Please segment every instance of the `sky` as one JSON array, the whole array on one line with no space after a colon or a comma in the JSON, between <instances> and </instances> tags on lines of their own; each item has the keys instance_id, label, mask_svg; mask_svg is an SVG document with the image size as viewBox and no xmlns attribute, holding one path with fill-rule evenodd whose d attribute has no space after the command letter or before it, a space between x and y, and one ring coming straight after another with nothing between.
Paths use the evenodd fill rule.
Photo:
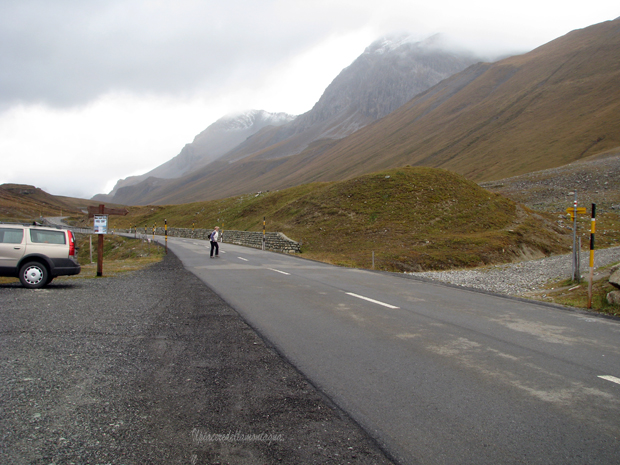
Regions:
<instances>
[{"instance_id":1,"label":"sky","mask_svg":"<svg viewBox=\"0 0 620 465\"><path fill-rule=\"evenodd\" d=\"M573 30L620 17L617 0L523 0L519 2L500 2L496 0L370 0L0 0L0 183L32 184L52 194L83 198L110 191L118 179L145 173L176 156L187 143L220 117L251 109L300 114L309 111L339 72L354 61L373 41L385 35L407 33L421 40L440 32L460 45L490 58L505 54L525 53Z\"/></svg>"}]
</instances>

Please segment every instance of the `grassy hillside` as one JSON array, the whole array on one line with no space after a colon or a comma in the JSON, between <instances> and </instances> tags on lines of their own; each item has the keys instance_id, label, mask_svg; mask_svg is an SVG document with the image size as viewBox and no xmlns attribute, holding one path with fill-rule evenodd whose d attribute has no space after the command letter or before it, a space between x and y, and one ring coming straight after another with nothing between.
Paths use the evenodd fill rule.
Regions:
<instances>
[{"instance_id":1,"label":"grassy hillside","mask_svg":"<svg viewBox=\"0 0 620 465\"><path fill-rule=\"evenodd\" d=\"M30 185L12 184L4 184L0 186L0 221L21 221L30 222L38 219L43 216L77 215L80 213L77 207L71 202L66 202L61 198L47 193L40 189Z\"/></svg>"},{"instance_id":2,"label":"grassy hillside","mask_svg":"<svg viewBox=\"0 0 620 465\"><path fill-rule=\"evenodd\" d=\"M292 239L301 242L304 256L336 264L367 268L371 267L373 250L377 269L396 271L439 269L512 261L521 257L566 252L570 238L544 217L516 204L504 197L489 192L458 175L444 170L408 167L384 171L341 182L309 184L278 191L189 204L165 206L131 207L129 216L111 218L112 226L119 228L137 225L141 231L146 223L149 233L153 225L162 226L166 218L169 227L192 227L211 228L218 224L225 229L260 231L265 216L268 231L281 231Z\"/></svg>"},{"instance_id":3,"label":"grassy hillside","mask_svg":"<svg viewBox=\"0 0 620 465\"><path fill-rule=\"evenodd\" d=\"M41 216L46 217L72 216L79 217L87 207L98 205L98 201L53 195L31 185L15 184L1 184L0 189L0 221L15 222L31 222L35 220L39 220ZM122 207L116 204L108 204L109 207Z\"/></svg>"}]
</instances>

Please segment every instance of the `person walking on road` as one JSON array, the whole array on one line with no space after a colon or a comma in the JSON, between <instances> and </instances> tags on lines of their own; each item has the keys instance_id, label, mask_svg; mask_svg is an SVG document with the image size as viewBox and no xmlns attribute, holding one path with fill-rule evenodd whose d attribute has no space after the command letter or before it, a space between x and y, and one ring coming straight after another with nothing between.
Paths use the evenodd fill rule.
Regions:
<instances>
[{"instance_id":1,"label":"person walking on road","mask_svg":"<svg viewBox=\"0 0 620 465\"><path fill-rule=\"evenodd\" d=\"M210 236L211 247L210 252L210 258L214 258L214 250L215 252L215 257L218 257L219 251L219 246L218 241L220 238L219 228L220 227L216 226Z\"/></svg>"}]
</instances>

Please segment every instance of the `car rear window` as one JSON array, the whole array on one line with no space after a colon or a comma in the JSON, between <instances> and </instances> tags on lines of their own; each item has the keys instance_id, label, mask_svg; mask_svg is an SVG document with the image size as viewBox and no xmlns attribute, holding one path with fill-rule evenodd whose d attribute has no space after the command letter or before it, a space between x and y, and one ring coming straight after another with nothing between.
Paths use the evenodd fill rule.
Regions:
<instances>
[{"instance_id":1,"label":"car rear window","mask_svg":"<svg viewBox=\"0 0 620 465\"><path fill-rule=\"evenodd\" d=\"M12 229L4 228L0 228L0 243L4 243L17 244L21 243L23 238L23 229L18 229L10 228Z\"/></svg>"},{"instance_id":2,"label":"car rear window","mask_svg":"<svg viewBox=\"0 0 620 465\"><path fill-rule=\"evenodd\" d=\"M39 243L62 244L66 243L65 231L51 231L30 229L31 241L34 243Z\"/></svg>"}]
</instances>

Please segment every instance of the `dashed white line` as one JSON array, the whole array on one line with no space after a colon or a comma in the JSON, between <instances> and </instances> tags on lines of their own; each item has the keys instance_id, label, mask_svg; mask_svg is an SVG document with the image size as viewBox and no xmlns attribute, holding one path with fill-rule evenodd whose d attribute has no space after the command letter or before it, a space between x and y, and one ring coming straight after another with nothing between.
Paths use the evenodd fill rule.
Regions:
<instances>
[{"instance_id":1,"label":"dashed white line","mask_svg":"<svg viewBox=\"0 0 620 465\"><path fill-rule=\"evenodd\" d=\"M250 261L249 260L242 257L236 257L239 259L248 262L246 261Z\"/></svg>"},{"instance_id":2,"label":"dashed white line","mask_svg":"<svg viewBox=\"0 0 620 465\"><path fill-rule=\"evenodd\" d=\"M620 384L620 378L619 378L612 376L606 375L602 375L604 376L598 376L599 378L618 384Z\"/></svg>"},{"instance_id":3,"label":"dashed white line","mask_svg":"<svg viewBox=\"0 0 620 465\"><path fill-rule=\"evenodd\" d=\"M366 297L352 293L348 292L346 294L354 297L374 303L388 308L394 309L398 309L400 307L395 306L379 301Z\"/></svg>"},{"instance_id":4,"label":"dashed white line","mask_svg":"<svg viewBox=\"0 0 620 465\"><path fill-rule=\"evenodd\" d=\"M290 275L290 273L289 273L275 269L270 268L266 268L272 271L286 275Z\"/></svg>"}]
</instances>

